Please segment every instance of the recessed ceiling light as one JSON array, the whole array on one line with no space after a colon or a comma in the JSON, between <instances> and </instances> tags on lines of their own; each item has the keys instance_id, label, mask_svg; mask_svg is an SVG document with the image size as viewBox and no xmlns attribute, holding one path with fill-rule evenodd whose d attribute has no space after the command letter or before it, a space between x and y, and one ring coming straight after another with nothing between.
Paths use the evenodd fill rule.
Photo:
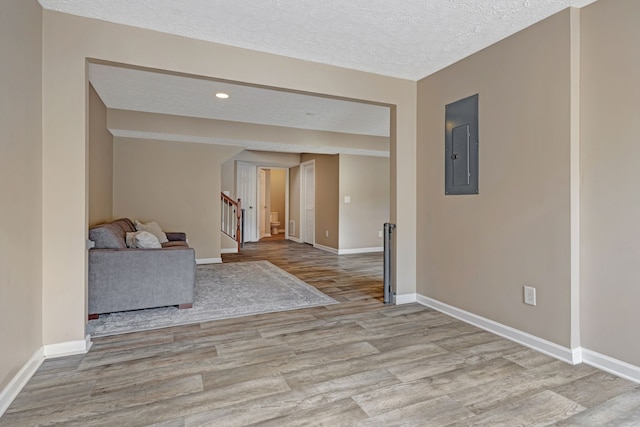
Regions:
<instances>
[{"instance_id":1,"label":"recessed ceiling light","mask_svg":"<svg viewBox=\"0 0 640 427\"><path fill-rule=\"evenodd\" d=\"M225 99L229 98L229 95L226 93L220 92L215 94L216 97L221 99Z\"/></svg>"}]
</instances>

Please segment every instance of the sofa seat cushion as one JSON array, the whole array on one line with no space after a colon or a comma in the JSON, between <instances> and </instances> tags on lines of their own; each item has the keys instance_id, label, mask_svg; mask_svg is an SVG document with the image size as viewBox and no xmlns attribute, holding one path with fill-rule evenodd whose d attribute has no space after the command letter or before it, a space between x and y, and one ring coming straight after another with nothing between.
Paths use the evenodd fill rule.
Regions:
<instances>
[{"instance_id":1,"label":"sofa seat cushion","mask_svg":"<svg viewBox=\"0 0 640 427\"><path fill-rule=\"evenodd\" d=\"M163 248L176 247L183 247L187 248L189 247L186 241L181 241L177 240L179 241L169 241L161 244Z\"/></svg>"},{"instance_id":2,"label":"sofa seat cushion","mask_svg":"<svg viewBox=\"0 0 640 427\"><path fill-rule=\"evenodd\" d=\"M95 243L95 248L100 249L122 249L126 248L125 233L121 227L112 223L104 224L93 227L89 230L89 239Z\"/></svg>"}]
</instances>

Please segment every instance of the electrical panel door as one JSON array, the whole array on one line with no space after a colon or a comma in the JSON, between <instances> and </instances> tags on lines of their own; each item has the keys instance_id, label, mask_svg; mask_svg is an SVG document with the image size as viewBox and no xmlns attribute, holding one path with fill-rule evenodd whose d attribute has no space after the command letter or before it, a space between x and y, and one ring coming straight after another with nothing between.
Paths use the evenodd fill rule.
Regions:
<instances>
[{"instance_id":1,"label":"electrical panel door","mask_svg":"<svg viewBox=\"0 0 640 427\"><path fill-rule=\"evenodd\" d=\"M478 194L478 162L479 158L478 147L478 94L447 105L446 104L445 137L445 194Z\"/></svg>"}]
</instances>

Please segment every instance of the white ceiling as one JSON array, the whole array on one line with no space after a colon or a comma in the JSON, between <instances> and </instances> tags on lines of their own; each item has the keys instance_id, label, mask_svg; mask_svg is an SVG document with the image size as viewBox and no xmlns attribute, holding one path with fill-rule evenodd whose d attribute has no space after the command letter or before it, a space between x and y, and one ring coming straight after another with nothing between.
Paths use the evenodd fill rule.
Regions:
<instances>
[{"instance_id":1,"label":"white ceiling","mask_svg":"<svg viewBox=\"0 0 640 427\"><path fill-rule=\"evenodd\" d=\"M569 6L581 7L596 0L305 0L39 0L44 8L208 41L406 79L418 80L529 26Z\"/></svg>"},{"instance_id":2,"label":"white ceiling","mask_svg":"<svg viewBox=\"0 0 640 427\"><path fill-rule=\"evenodd\" d=\"M435 72L569 6L582 7L595 0L241 0L38 0L47 9L234 46L395 77L417 80ZM90 64L90 80L108 108L148 112L377 136L389 136L389 108L385 107L180 76L102 65ZM296 147L255 141L233 141L210 138L205 141L196 141L186 135L131 135L125 130L111 129L112 133L122 136L240 145L247 148L274 151L290 151ZM373 155L346 147L331 148L300 146L301 152L348 152ZM232 97L224 102L213 97L216 91L228 92Z\"/></svg>"},{"instance_id":3,"label":"white ceiling","mask_svg":"<svg viewBox=\"0 0 640 427\"><path fill-rule=\"evenodd\" d=\"M298 128L388 137L390 124L390 112L388 107L300 94L168 74L99 64L89 64L89 79L105 104L109 108L167 114ZM229 99L219 99L214 96L219 92L230 94Z\"/></svg>"}]
</instances>

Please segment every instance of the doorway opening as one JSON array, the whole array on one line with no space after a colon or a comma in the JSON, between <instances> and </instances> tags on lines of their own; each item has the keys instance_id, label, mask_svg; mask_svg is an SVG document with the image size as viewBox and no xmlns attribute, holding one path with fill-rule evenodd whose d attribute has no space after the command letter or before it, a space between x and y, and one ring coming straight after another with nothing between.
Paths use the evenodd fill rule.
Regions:
<instances>
[{"instance_id":1,"label":"doorway opening","mask_svg":"<svg viewBox=\"0 0 640 427\"><path fill-rule=\"evenodd\" d=\"M258 169L259 181L259 208L257 221L260 239L274 237L285 237L288 231L289 205L288 169L282 168L264 168L262 167Z\"/></svg>"}]
</instances>

